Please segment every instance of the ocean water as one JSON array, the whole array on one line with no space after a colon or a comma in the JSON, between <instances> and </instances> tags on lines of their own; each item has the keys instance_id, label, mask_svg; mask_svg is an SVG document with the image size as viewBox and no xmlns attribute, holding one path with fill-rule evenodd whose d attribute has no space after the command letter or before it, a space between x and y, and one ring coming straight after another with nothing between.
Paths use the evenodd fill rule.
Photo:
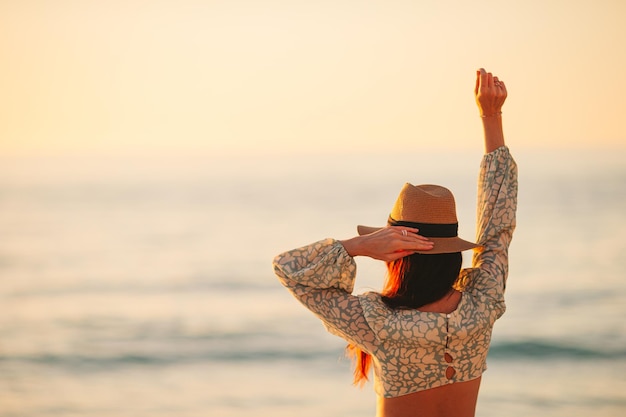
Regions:
<instances>
[{"instance_id":1,"label":"ocean water","mask_svg":"<svg viewBox=\"0 0 626 417\"><path fill-rule=\"evenodd\" d=\"M345 238L354 234L356 224L382 225L403 182L446 184L456 195L462 237L474 237L475 191L480 152L430 153L428 158L398 155L262 155L255 157L170 156L154 157L1 157L0 162L0 417L201 416L227 417L260 416L373 416L375 397L370 384L361 389L351 387L351 362L344 357L344 342L332 336L278 284L271 270L271 259L281 251L327 237ZM496 325L477 410L477 416L626 416L626 208L626 151L513 151L520 169L518 227L511 249L511 264L507 295L507 313ZM384 272L381 264L358 258L357 292L380 288Z\"/></svg>"}]
</instances>

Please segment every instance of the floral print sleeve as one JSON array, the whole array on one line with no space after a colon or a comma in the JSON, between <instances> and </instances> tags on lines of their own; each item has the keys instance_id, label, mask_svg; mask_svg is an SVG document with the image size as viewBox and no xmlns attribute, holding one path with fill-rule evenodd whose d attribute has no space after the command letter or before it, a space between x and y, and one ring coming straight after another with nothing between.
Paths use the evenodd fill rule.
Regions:
<instances>
[{"instance_id":1,"label":"floral print sleeve","mask_svg":"<svg viewBox=\"0 0 626 417\"><path fill-rule=\"evenodd\" d=\"M485 155L482 161L478 185L477 228L477 243L482 246L474 251L472 276L468 283L470 288L480 292L497 303L504 303L504 293L508 271L508 250L516 224L517 192L518 188L517 177L517 167L507 147L503 146L490 153Z\"/></svg>"},{"instance_id":2,"label":"floral print sleeve","mask_svg":"<svg viewBox=\"0 0 626 417\"><path fill-rule=\"evenodd\" d=\"M283 285L306 307L320 318L329 332L343 338L367 351L375 349L375 336L364 317L361 305L358 298L352 294L356 272L356 265L353 259L346 251L341 243L333 239L327 239L280 254L274 260L274 270Z\"/></svg>"}]
</instances>

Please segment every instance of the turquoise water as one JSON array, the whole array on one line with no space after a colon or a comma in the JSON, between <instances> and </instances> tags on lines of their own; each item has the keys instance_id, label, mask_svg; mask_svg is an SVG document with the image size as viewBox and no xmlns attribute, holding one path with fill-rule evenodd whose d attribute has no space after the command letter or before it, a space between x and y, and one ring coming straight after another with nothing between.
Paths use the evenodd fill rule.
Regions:
<instances>
[{"instance_id":1,"label":"turquoise water","mask_svg":"<svg viewBox=\"0 0 626 417\"><path fill-rule=\"evenodd\" d=\"M349 237L357 223L381 225L403 182L446 184L456 194L462 236L473 237L475 185L480 152L434 154L425 159L391 154L347 156L329 155L240 157L78 158L2 158L0 166L0 341L0 416L301 416L373 416L375 398L370 384L362 390L351 387L350 361L343 357L344 342L324 332L323 327L279 286L271 271L271 258L280 251L326 237ZM478 406L477 416L622 416L626 411L626 285L625 279L626 152L513 152L521 169L518 227L512 247L506 313L496 326ZM379 288L383 275L382 265L360 258L357 291Z\"/></svg>"}]
</instances>

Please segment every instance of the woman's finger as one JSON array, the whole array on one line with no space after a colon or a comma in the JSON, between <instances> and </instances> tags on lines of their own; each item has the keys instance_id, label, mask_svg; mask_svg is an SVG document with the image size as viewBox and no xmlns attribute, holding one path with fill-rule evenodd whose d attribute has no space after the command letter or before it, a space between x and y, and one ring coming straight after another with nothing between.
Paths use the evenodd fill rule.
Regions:
<instances>
[{"instance_id":1,"label":"woman's finger","mask_svg":"<svg viewBox=\"0 0 626 417\"><path fill-rule=\"evenodd\" d=\"M479 91L484 89L484 88L488 86L488 76L486 71L482 68L478 71L480 71L479 87Z\"/></svg>"},{"instance_id":2,"label":"woman's finger","mask_svg":"<svg viewBox=\"0 0 626 417\"><path fill-rule=\"evenodd\" d=\"M403 241L408 242L413 242L416 240L420 242L430 242L428 238L418 234L418 229L411 229L416 231L415 232L411 231L408 231L404 228L401 232L403 239Z\"/></svg>"},{"instance_id":3,"label":"woman's finger","mask_svg":"<svg viewBox=\"0 0 626 417\"><path fill-rule=\"evenodd\" d=\"M487 83L486 87L490 89L492 89L494 85L494 82L492 73L488 72L490 73L487 73Z\"/></svg>"},{"instance_id":4,"label":"woman's finger","mask_svg":"<svg viewBox=\"0 0 626 417\"><path fill-rule=\"evenodd\" d=\"M474 93L475 97L477 95L479 90L480 84L481 71L477 69L476 73L476 77Z\"/></svg>"},{"instance_id":5,"label":"woman's finger","mask_svg":"<svg viewBox=\"0 0 626 417\"><path fill-rule=\"evenodd\" d=\"M414 240L407 242L402 242L402 249L411 250L426 250L430 249L434 246L433 242L428 240L424 238L419 240Z\"/></svg>"},{"instance_id":6,"label":"woman's finger","mask_svg":"<svg viewBox=\"0 0 626 417\"><path fill-rule=\"evenodd\" d=\"M391 228L402 236L404 241L411 242L416 239L422 241L429 242L428 238L418 234L420 229L401 226L391 226Z\"/></svg>"},{"instance_id":7,"label":"woman's finger","mask_svg":"<svg viewBox=\"0 0 626 417\"><path fill-rule=\"evenodd\" d=\"M425 242L430 242L430 240L428 238L421 235L417 235L416 233L415 237L416 236L418 240Z\"/></svg>"},{"instance_id":8,"label":"woman's finger","mask_svg":"<svg viewBox=\"0 0 626 417\"><path fill-rule=\"evenodd\" d=\"M417 233L419 230L420 229L413 228L406 226L388 226L388 228L397 232L404 235L403 230L407 232L413 233Z\"/></svg>"}]
</instances>

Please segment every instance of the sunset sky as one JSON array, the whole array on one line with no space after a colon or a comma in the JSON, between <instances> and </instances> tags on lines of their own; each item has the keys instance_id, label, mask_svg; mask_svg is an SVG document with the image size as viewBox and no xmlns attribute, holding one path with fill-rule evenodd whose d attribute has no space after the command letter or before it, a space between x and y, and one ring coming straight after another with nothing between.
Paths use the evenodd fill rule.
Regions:
<instances>
[{"instance_id":1,"label":"sunset sky","mask_svg":"<svg viewBox=\"0 0 626 417\"><path fill-rule=\"evenodd\" d=\"M0 0L0 153L10 155L82 153L191 152L195 153L343 151L353 149L372 151L381 148L459 148L474 146L480 125L473 99L474 70L482 66L500 76L508 86L509 98L504 108L506 137L519 148L626 147L626 1L618 0L435 1L297 0L107 0Z\"/></svg>"}]
</instances>

